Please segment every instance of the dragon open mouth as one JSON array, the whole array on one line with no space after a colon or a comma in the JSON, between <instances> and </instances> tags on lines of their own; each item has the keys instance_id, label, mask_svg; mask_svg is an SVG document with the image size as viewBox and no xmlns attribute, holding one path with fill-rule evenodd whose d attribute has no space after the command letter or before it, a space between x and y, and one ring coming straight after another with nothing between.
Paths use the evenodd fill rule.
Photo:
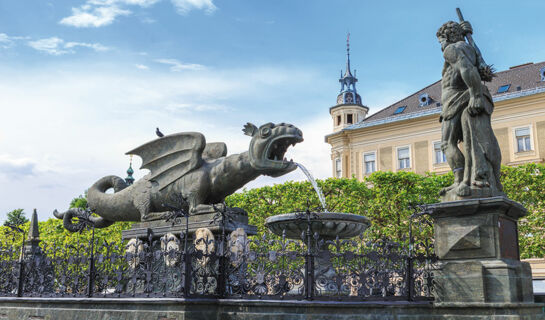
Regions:
<instances>
[{"instance_id":1,"label":"dragon open mouth","mask_svg":"<svg viewBox=\"0 0 545 320\"><path fill-rule=\"evenodd\" d=\"M284 163L289 162L284 156L288 148L304 140L301 136L288 135L288 136L284 135L277 138L270 143L268 147L266 152L266 156L267 160L274 162L280 163Z\"/></svg>"}]
</instances>

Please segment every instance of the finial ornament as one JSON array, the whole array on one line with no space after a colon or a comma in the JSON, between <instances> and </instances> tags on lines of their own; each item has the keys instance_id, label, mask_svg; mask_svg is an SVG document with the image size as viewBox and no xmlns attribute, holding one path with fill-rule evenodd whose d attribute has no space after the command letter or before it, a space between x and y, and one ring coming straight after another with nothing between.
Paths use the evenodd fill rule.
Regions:
<instances>
[{"instance_id":1,"label":"finial ornament","mask_svg":"<svg viewBox=\"0 0 545 320\"><path fill-rule=\"evenodd\" d=\"M350 50L349 46L349 42L350 34L348 31L347 36L347 53L349 56L349 50Z\"/></svg>"},{"instance_id":2,"label":"finial ornament","mask_svg":"<svg viewBox=\"0 0 545 320\"><path fill-rule=\"evenodd\" d=\"M38 220L37 211L35 208L31 217L30 225L27 238L28 241L37 240L39 240L39 233Z\"/></svg>"}]
</instances>

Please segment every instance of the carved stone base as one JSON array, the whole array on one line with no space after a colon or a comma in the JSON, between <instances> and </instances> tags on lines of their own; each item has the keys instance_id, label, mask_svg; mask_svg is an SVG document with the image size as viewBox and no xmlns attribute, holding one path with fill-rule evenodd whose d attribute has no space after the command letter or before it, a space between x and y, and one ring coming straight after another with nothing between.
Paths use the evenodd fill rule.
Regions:
<instances>
[{"instance_id":1,"label":"carved stone base","mask_svg":"<svg viewBox=\"0 0 545 320\"><path fill-rule=\"evenodd\" d=\"M460 201L458 200L476 199L494 197L505 196L505 194L499 191L494 188L489 187L485 187L481 188L482 187L471 186L469 189L471 193L467 196L458 196L456 188L451 189L441 196L441 201L443 202Z\"/></svg>"},{"instance_id":2,"label":"carved stone base","mask_svg":"<svg viewBox=\"0 0 545 320\"><path fill-rule=\"evenodd\" d=\"M190 215L188 221L190 238L198 228L207 228L215 235L219 235L222 231L223 227L226 235L238 228L243 228L248 235L254 235L258 232L256 226L248 225L248 215L244 210L237 208L232 208L226 216L225 223L222 223L221 215L217 212L213 210L196 214ZM167 233L171 233L177 236L182 232L186 232L186 218L180 218L175 223L167 222L160 220L136 223L128 230L122 231L122 238L125 240L136 238L143 239L148 239L150 231L154 239L161 237Z\"/></svg>"},{"instance_id":3,"label":"carved stone base","mask_svg":"<svg viewBox=\"0 0 545 320\"><path fill-rule=\"evenodd\" d=\"M437 268L434 272L435 292L436 302L479 302L483 303L500 302L534 302L532 286L532 279L530 267L528 263L509 259L500 260L495 258L494 260L474 261L476 260L440 262Z\"/></svg>"},{"instance_id":4,"label":"carved stone base","mask_svg":"<svg viewBox=\"0 0 545 320\"><path fill-rule=\"evenodd\" d=\"M517 220L527 213L524 207L518 203L503 197L493 197L440 203L429 206L434 220L435 242L436 254L440 260L434 273L436 302L476 302L480 303L499 302L505 302L512 303L533 301L533 291L530 264L519 261L519 254L517 224Z\"/></svg>"}]
</instances>

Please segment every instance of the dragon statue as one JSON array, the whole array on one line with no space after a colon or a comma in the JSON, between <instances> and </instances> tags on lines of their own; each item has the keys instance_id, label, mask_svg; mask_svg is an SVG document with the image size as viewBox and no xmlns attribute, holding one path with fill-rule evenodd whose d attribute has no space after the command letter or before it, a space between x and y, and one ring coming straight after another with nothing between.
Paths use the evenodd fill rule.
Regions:
<instances>
[{"instance_id":1,"label":"dragon statue","mask_svg":"<svg viewBox=\"0 0 545 320\"><path fill-rule=\"evenodd\" d=\"M248 151L227 156L227 148L224 142L207 143L203 134L196 132L184 132L163 136L126 153L130 155L139 155L142 159L142 168L149 169L150 173L130 186L122 178L115 176L107 176L100 179L89 188L87 194L88 208L99 216L92 215L88 217L96 228L104 228L118 221L145 221L162 219L168 210L162 205L175 195L180 195L187 200L187 209L192 215L211 209L215 204L222 203L226 197L249 182L261 175L277 177L295 170L297 166L293 161L283 158L289 146L303 141L302 131L290 124L282 123L277 124L267 123L259 128L248 122L243 129L244 134L252 137ZM54 216L63 220L64 227L71 231L79 230L71 219L80 216L83 209L73 208L61 213L55 210ZM114 193L105 193L112 188Z\"/></svg>"}]
</instances>

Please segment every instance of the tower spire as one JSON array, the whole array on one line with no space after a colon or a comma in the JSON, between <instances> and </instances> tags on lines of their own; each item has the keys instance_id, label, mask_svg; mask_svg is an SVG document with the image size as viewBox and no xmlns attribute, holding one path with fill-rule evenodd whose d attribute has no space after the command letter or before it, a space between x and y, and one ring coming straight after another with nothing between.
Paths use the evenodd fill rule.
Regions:
<instances>
[{"instance_id":1,"label":"tower spire","mask_svg":"<svg viewBox=\"0 0 545 320\"><path fill-rule=\"evenodd\" d=\"M347 33L346 42L346 52L347 56L346 61L346 69L343 75L341 69L341 77L339 81L341 85L340 95L337 102L339 104L361 104L361 97L357 93L356 86L356 82L359 80L351 73L350 56L350 33Z\"/></svg>"},{"instance_id":2,"label":"tower spire","mask_svg":"<svg viewBox=\"0 0 545 320\"><path fill-rule=\"evenodd\" d=\"M134 172L134 171L132 168L132 155L130 155L130 162L129 167L127 170L127 176L125 179L125 183L126 181L127 185L132 185L135 180L136 179L132 176Z\"/></svg>"},{"instance_id":3,"label":"tower spire","mask_svg":"<svg viewBox=\"0 0 545 320\"><path fill-rule=\"evenodd\" d=\"M352 77L350 65L350 46L349 41L350 37L350 33L347 33L346 48L347 52L347 56L346 69L345 73L343 77Z\"/></svg>"},{"instance_id":4,"label":"tower spire","mask_svg":"<svg viewBox=\"0 0 545 320\"><path fill-rule=\"evenodd\" d=\"M330 113L333 119L333 128L335 132L357 123L365 119L369 108L362 104L361 96L357 93L356 84L358 80L356 77L356 69L352 75L350 56L350 33L348 32L346 36L346 68L345 73L341 68L341 74L339 81L341 88L337 96L336 105L330 108Z\"/></svg>"}]
</instances>

